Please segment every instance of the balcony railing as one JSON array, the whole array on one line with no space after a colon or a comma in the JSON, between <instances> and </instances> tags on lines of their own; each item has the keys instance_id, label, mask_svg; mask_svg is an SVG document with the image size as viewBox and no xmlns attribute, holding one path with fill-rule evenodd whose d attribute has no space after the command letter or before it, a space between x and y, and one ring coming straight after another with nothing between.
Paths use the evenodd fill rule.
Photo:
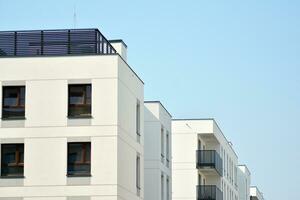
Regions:
<instances>
[{"instance_id":1,"label":"balcony railing","mask_svg":"<svg viewBox=\"0 0 300 200\"><path fill-rule=\"evenodd\" d=\"M213 150L197 150L196 154L197 160L196 158L197 162L196 164L198 169L205 168L210 168L215 169L220 176L223 176L223 162L220 156L217 151Z\"/></svg>"},{"instance_id":2,"label":"balcony railing","mask_svg":"<svg viewBox=\"0 0 300 200\"><path fill-rule=\"evenodd\" d=\"M221 190L217 187L214 185L198 185L197 188L197 200L223 200L223 194Z\"/></svg>"},{"instance_id":3,"label":"balcony railing","mask_svg":"<svg viewBox=\"0 0 300 200\"><path fill-rule=\"evenodd\" d=\"M98 29L66 29L62 30L48 30L26 31L0 31L0 57L28 56L40 56L63 55L97 54L112 54L116 53L116 51L104 36L100 32Z\"/></svg>"}]
</instances>

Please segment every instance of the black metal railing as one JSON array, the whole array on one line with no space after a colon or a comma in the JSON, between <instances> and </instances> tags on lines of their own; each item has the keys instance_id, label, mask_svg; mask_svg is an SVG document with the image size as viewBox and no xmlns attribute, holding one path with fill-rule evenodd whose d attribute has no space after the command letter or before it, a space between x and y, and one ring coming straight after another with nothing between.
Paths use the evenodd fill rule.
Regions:
<instances>
[{"instance_id":1,"label":"black metal railing","mask_svg":"<svg viewBox=\"0 0 300 200\"><path fill-rule=\"evenodd\" d=\"M220 156L217 151L213 150L197 150L196 153L196 166L198 169L201 168L211 168L215 169L220 176L223 176L223 162Z\"/></svg>"},{"instance_id":2,"label":"black metal railing","mask_svg":"<svg viewBox=\"0 0 300 200\"><path fill-rule=\"evenodd\" d=\"M47 30L25 31L0 31L0 57L19 56L56 55L69 55L92 54L113 54L117 52L108 41L101 33L98 29L65 29L61 30Z\"/></svg>"},{"instance_id":3,"label":"black metal railing","mask_svg":"<svg viewBox=\"0 0 300 200\"><path fill-rule=\"evenodd\" d=\"M223 194L222 192L217 186L213 185L198 185L197 188L197 200L223 200Z\"/></svg>"},{"instance_id":4,"label":"black metal railing","mask_svg":"<svg viewBox=\"0 0 300 200\"><path fill-rule=\"evenodd\" d=\"M250 200L257 200L259 199L255 196L250 196Z\"/></svg>"}]
</instances>

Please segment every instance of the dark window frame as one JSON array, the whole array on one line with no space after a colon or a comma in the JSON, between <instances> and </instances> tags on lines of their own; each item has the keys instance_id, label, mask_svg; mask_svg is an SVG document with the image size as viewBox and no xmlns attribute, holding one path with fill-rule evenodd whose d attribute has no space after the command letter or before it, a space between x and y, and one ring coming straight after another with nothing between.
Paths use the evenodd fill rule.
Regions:
<instances>
[{"instance_id":1,"label":"dark window frame","mask_svg":"<svg viewBox=\"0 0 300 200\"><path fill-rule=\"evenodd\" d=\"M26 88L24 85L20 85L18 86L2 86L2 120L12 120L25 119L25 114L26 96ZM5 105L5 99L10 97L6 97L5 93L8 91L5 91L10 89L15 89L17 90L16 105L13 106ZM10 109L20 109L22 114L23 115L13 115L12 112L14 111L6 111ZM24 89L24 97L21 96L22 93L21 90ZM22 105L22 101L24 102Z\"/></svg>"},{"instance_id":2,"label":"dark window frame","mask_svg":"<svg viewBox=\"0 0 300 200\"><path fill-rule=\"evenodd\" d=\"M9 143L7 144L1 144L1 177L4 178L8 178L12 177L13 178L24 177L24 143ZM4 160L5 147L6 148L10 146L15 146L15 162L13 163L9 163ZM15 167L16 168L21 168L20 173L11 173L13 174L8 173L4 173L4 171L9 171L6 169L13 168ZM23 152L23 162L21 159L21 155Z\"/></svg>"},{"instance_id":3,"label":"dark window frame","mask_svg":"<svg viewBox=\"0 0 300 200\"><path fill-rule=\"evenodd\" d=\"M68 87L68 118L91 118L92 116L92 84L69 84ZM82 103L74 104L72 104L70 100L71 98L72 87L76 87L80 88L80 87L84 88L82 91L82 95L83 101ZM75 114L72 112L79 112L78 110L82 108L82 109L86 109L90 112L79 114ZM88 91L88 87L90 87L90 92L89 96L87 93Z\"/></svg>"},{"instance_id":4,"label":"dark window frame","mask_svg":"<svg viewBox=\"0 0 300 200\"><path fill-rule=\"evenodd\" d=\"M91 176L91 142L69 142L67 148L67 176ZM69 162L70 146L71 145L78 145L78 144L82 145L81 153L81 158L80 162ZM88 166L88 170L86 172L82 172L70 171L69 168L71 165L74 166L86 165ZM87 159L87 149L89 145L89 153L90 151L89 159Z\"/></svg>"}]
</instances>

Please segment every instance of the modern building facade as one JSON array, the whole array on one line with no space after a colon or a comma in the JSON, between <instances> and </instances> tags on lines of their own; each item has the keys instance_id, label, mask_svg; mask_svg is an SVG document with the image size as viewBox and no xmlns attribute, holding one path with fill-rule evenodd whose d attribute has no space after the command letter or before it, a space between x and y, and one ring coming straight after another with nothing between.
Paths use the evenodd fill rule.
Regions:
<instances>
[{"instance_id":1,"label":"modern building facade","mask_svg":"<svg viewBox=\"0 0 300 200\"><path fill-rule=\"evenodd\" d=\"M144 83L127 63L127 45L121 40L107 40L98 29L71 29L62 30L12 31L0 32L0 190L0 200L172 200L263 200L263 194L255 187L250 188L251 179L249 170L245 165L238 165L238 158L231 143L225 137L214 119L172 119L171 115L159 101L144 101Z\"/></svg>"},{"instance_id":2,"label":"modern building facade","mask_svg":"<svg viewBox=\"0 0 300 200\"><path fill-rule=\"evenodd\" d=\"M121 41L109 41L96 29L79 29L75 30L59 30L0 32L0 106L0 136L1 154L0 200L139 200L144 199L144 111L143 106L144 98L143 83L126 62L126 45Z\"/></svg>"},{"instance_id":3,"label":"modern building facade","mask_svg":"<svg viewBox=\"0 0 300 200\"><path fill-rule=\"evenodd\" d=\"M148 101L144 103L145 108L144 113L145 124L144 131L145 143L144 147L145 159L145 178L145 200L171 200L172 198L172 156L172 148L171 141L172 137L171 120L171 115L159 101Z\"/></svg>"},{"instance_id":4,"label":"modern building facade","mask_svg":"<svg viewBox=\"0 0 300 200\"><path fill-rule=\"evenodd\" d=\"M246 165L239 165L237 169L238 187L239 196L239 200L250 200L250 190L251 178L251 174L249 170Z\"/></svg>"},{"instance_id":5,"label":"modern building facade","mask_svg":"<svg viewBox=\"0 0 300 200\"><path fill-rule=\"evenodd\" d=\"M209 200L238 200L237 179L237 170L238 158L231 145L225 137L214 119L174 119L172 122L172 144L173 182L172 180L173 196L173 200Z\"/></svg>"},{"instance_id":6,"label":"modern building facade","mask_svg":"<svg viewBox=\"0 0 300 200\"><path fill-rule=\"evenodd\" d=\"M257 188L259 187L253 186L251 186L250 189L250 200L264 200L263 193Z\"/></svg>"}]
</instances>

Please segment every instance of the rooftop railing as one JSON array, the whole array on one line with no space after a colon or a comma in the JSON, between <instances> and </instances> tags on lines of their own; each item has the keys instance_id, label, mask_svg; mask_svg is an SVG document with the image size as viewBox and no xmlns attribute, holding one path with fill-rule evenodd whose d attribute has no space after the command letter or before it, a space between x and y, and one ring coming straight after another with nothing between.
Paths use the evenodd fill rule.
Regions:
<instances>
[{"instance_id":1,"label":"rooftop railing","mask_svg":"<svg viewBox=\"0 0 300 200\"><path fill-rule=\"evenodd\" d=\"M196 163L197 161L196 165L198 169L205 168L210 168L215 169L220 176L223 176L223 163L222 159L216 150L197 150L196 155L197 156Z\"/></svg>"},{"instance_id":2,"label":"rooftop railing","mask_svg":"<svg viewBox=\"0 0 300 200\"><path fill-rule=\"evenodd\" d=\"M28 56L40 56L63 55L70 55L93 54L114 54L117 52L113 47L108 41L101 33L98 29L65 29L61 30L45 30L23 31L0 31L0 57Z\"/></svg>"}]
</instances>

